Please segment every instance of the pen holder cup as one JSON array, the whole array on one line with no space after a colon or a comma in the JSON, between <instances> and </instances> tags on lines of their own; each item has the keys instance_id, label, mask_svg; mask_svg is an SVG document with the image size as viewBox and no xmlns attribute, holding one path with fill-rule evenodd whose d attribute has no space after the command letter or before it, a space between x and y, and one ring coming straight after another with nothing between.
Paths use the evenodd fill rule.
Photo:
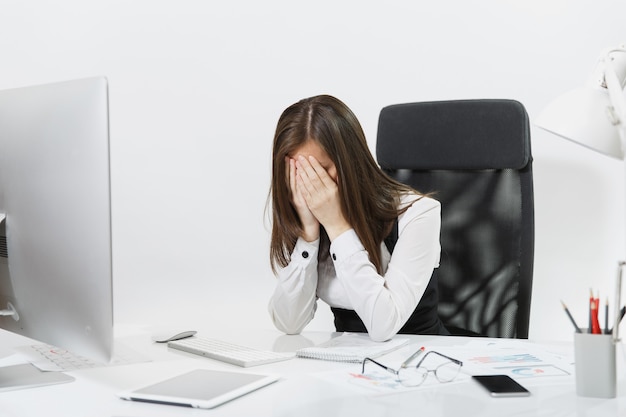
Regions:
<instances>
[{"instance_id":1,"label":"pen holder cup","mask_svg":"<svg viewBox=\"0 0 626 417\"><path fill-rule=\"evenodd\" d=\"M574 333L576 390L577 395L586 397L607 398L616 398L616 353L615 344L612 335L595 334L585 333Z\"/></svg>"}]
</instances>

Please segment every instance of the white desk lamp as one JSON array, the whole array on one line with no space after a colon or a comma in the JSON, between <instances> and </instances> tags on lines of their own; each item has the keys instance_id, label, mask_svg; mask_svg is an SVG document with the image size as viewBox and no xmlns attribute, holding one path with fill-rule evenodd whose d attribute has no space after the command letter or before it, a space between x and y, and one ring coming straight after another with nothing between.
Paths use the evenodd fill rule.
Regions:
<instances>
[{"instance_id":1,"label":"white desk lamp","mask_svg":"<svg viewBox=\"0 0 626 417\"><path fill-rule=\"evenodd\" d=\"M534 124L557 135L580 144L591 149L621 160L625 160L626 152L626 100L624 96L624 87L626 83L626 49L623 44L619 47L608 49L600 57L590 78L584 87L569 91L551 102L544 110ZM625 263L620 261L616 280L615 323L619 322L622 272ZM619 339L618 326L614 324L613 335L615 340Z\"/></svg>"}]
</instances>

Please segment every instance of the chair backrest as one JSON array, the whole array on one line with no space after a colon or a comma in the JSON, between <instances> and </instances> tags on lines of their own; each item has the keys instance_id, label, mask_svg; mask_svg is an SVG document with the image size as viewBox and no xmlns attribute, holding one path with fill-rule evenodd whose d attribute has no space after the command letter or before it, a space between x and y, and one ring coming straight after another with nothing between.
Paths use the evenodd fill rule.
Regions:
<instances>
[{"instance_id":1,"label":"chair backrest","mask_svg":"<svg viewBox=\"0 0 626 417\"><path fill-rule=\"evenodd\" d=\"M380 114L376 149L377 159L382 169L395 179L412 186L422 193L430 193L442 203L441 258L439 270L439 315L452 334L475 334L493 337L528 338L534 251L534 213L532 163L528 115L522 104L512 100L490 100L463 100L399 104L383 108Z\"/></svg>"}]
</instances>

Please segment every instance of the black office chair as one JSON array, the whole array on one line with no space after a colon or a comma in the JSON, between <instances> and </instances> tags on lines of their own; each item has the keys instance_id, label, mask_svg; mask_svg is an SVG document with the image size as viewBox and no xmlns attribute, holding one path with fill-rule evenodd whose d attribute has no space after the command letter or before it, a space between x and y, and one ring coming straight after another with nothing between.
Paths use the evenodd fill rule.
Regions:
<instances>
[{"instance_id":1,"label":"black office chair","mask_svg":"<svg viewBox=\"0 0 626 417\"><path fill-rule=\"evenodd\" d=\"M442 203L441 258L439 272L439 315L452 334L528 338L534 251L534 205L529 120L523 105L516 101L489 99L428 102L392 105L381 109L376 150L378 162L383 170L396 179L412 186L422 193L430 193Z\"/></svg>"}]
</instances>

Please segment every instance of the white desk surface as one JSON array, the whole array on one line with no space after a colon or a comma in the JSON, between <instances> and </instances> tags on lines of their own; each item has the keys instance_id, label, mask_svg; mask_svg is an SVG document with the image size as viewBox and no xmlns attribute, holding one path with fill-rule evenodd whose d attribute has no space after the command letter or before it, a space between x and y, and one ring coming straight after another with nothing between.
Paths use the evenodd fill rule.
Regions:
<instances>
[{"instance_id":1,"label":"white desk surface","mask_svg":"<svg viewBox=\"0 0 626 417\"><path fill-rule=\"evenodd\" d=\"M296 358L288 361L248 368L243 368L169 349L164 345L151 342L149 331L136 327L130 331L116 329L116 342L132 348L152 360L148 362L70 372L77 380L65 384L0 393L0 417L42 416L86 417L237 416L324 416L359 416L495 416L626 416L626 385L623 362L624 347L618 346L618 398L608 400L576 396L574 376L526 379L519 381L531 391L531 396L523 398L492 398L471 379L456 383L429 385L407 392L386 394L352 389L320 377L325 373L342 369L360 371L359 365ZM211 410L192 409L174 406L132 402L119 399L116 394L121 391L148 385L188 371L200 368L242 372L279 374L283 377L278 382ZM248 333L233 331L208 333L200 331L197 336L225 340L257 348L287 351L328 340L333 334L321 332L305 332L299 336L285 336L274 330L266 329ZM467 343L471 339L451 337L416 336L400 335L411 339L407 351L425 345L432 349ZM0 330L0 347L9 348L36 343L30 340ZM562 344L566 351L572 347Z\"/></svg>"}]
</instances>

